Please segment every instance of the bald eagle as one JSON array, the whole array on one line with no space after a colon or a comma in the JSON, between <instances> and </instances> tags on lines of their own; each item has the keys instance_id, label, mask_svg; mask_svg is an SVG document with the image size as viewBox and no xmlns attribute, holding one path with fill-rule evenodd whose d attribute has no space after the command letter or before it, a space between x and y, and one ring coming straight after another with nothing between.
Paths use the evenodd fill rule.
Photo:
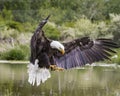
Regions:
<instances>
[{"instance_id":1,"label":"bald eagle","mask_svg":"<svg viewBox=\"0 0 120 96\"><path fill-rule=\"evenodd\" d=\"M114 48L118 48L118 45L115 43L110 39L101 38L94 40L92 40L88 37L79 38L65 43L61 43L58 41L53 40L49 39L45 36L44 32L42 29L43 27L47 22L50 16L50 14L47 18L41 21L38 27L34 33L31 39L31 44L30 42L31 50L30 63L28 66L28 76L29 74L28 82L33 85L34 85L36 81L37 86L44 82L49 78L51 77L49 70L49 69L56 70L60 70L73 68L82 66L86 64L91 64L94 62L103 61L107 59L111 60L110 59L111 53L117 53L112 49Z\"/></svg>"}]
</instances>

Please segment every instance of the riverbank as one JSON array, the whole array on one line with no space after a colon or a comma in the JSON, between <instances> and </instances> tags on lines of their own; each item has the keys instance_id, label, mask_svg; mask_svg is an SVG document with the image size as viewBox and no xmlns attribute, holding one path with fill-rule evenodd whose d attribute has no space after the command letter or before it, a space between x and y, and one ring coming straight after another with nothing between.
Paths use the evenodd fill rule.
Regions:
<instances>
[{"instance_id":1,"label":"riverbank","mask_svg":"<svg viewBox=\"0 0 120 96\"><path fill-rule=\"evenodd\" d=\"M86 64L86 66L90 66L93 67L97 66L102 67L120 67L120 65L119 65L115 63L111 64L101 63L92 63L94 64L89 65L91 64ZM29 61L17 61L13 60L15 61L11 60L0 60L0 64L29 64ZM83 68L84 70L84 67L79 67L75 69L79 69Z\"/></svg>"},{"instance_id":2,"label":"riverbank","mask_svg":"<svg viewBox=\"0 0 120 96\"><path fill-rule=\"evenodd\" d=\"M12 64L28 64L30 62L28 61L18 61L6 60L0 60L0 64L1 63L7 64L5 63L9 64L7 63Z\"/></svg>"}]
</instances>

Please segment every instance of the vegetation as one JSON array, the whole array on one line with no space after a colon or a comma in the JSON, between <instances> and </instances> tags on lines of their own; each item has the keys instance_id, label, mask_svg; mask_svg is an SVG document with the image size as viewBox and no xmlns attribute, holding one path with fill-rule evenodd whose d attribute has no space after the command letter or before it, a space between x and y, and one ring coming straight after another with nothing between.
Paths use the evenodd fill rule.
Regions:
<instances>
[{"instance_id":1,"label":"vegetation","mask_svg":"<svg viewBox=\"0 0 120 96\"><path fill-rule=\"evenodd\" d=\"M72 1L68 0L63 1L59 0L17 0L19 1L13 0L3 0L1 1L0 2L0 59L13 59L20 60L18 59L27 60L29 59L29 43L31 36L36 28L40 21L48 15L50 14L52 15L49 21L45 27L44 28L45 33L49 38L63 41L67 41L76 38L84 36L89 36L92 38L98 38L102 37L111 38L120 45L120 12L119 8L120 0L76 0ZM120 55L119 56L120 51L118 49L118 57L115 59L111 61L115 62L120 63L119 59ZM15 55L19 54L19 56L18 57Z\"/></svg>"},{"instance_id":2,"label":"vegetation","mask_svg":"<svg viewBox=\"0 0 120 96\"><path fill-rule=\"evenodd\" d=\"M28 59L30 54L29 55L30 51L29 53L29 48L28 47L24 45L25 46L22 45L18 48L14 48L5 52L1 53L0 55L1 59L10 60L27 60Z\"/></svg>"},{"instance_id":3,"label":"vegetation","mask_svg":"<svg viewBox=\"0 0 120 96\"><path fill-rule=\"evenodd\" d=\"M117 55L114 55L111 60L112 63L115 63L120 64L120 50L117 50Z\"/></svg>"}]
</instances>

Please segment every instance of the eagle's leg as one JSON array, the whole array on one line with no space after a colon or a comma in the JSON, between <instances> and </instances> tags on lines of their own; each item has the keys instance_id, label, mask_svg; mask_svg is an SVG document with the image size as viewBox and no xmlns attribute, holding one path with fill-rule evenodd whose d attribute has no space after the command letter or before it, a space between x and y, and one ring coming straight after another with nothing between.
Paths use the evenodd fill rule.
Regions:
<instances>
[{"instance_id":1,"label":"eagle's leg","mask_svg":"<svg viewBox=\"0 0 120 96\"><path fill-rule=\"evenodd\" d=\"M56 70L59 71L63 71L64 69L65 68L57 67L56 66Z\"/></svg>"},{"instance_id":2,"label":"eagle's leg","mask_svg":"<svg viewBox=\"0 0 120 96\"><path fill-rule=\"evenodd\" d=\"M54 56L51 56L50 59L50 64L51 62L50 68L51 70L56 71L60 71L65 70L63 68L56 66L55 61L55 60Z\"/></svg>"},{"instance_id":3,"label":"eagle's leg","mask_svg":"<svg viewBox=\"0 0 120 96\"><path fill-rule=\"evenodd\" d=\"M56 71L63 71L64 69L60 67L58 67L55 65L50 65L51 70Z\"/></svg>"},{"instance_id":4,"label":"eagle's leg","mask_svg":"<svg viewBox=\"0 0 120 96\"><path fill-rule=\"evenodd\" d=\"M56 66L54 56L51 56L50 59L50 64L51 62L50 66L51 70L54 70Z\"/></svg>"}]
</instances>

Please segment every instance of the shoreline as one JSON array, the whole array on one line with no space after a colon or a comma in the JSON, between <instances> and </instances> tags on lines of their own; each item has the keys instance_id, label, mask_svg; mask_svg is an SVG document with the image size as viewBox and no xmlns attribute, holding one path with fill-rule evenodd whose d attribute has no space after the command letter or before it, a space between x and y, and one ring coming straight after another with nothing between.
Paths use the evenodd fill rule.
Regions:
<instances>
[{"instance_id":1,"label":"shoreline","mask_svg":"<svg viewBox=\"0 0 120 96\"><path fill-rule=\"evenodd\" d=\"M5 63L10 64L29 64L29 61L21 61L17 60L19 61L16 61L12 60L14 61L10 60L0 60L0 64L1 63L7 64Z\"/></svg>"},{"instance_id":2,"label":"shoreline","mask_svg":"<svg viewBox=\"0 0 120 96\"><path fill-rule=\"evenodd\" d=\"M92 65L87 64L84 66L89 66L93 67L97 66L104 67L120 67L120 65L119 64L115 64L114 62L114 64L110 64L102 63L98 62L100 63L96 63L90 64ZM0 60L0 64L3 64L1 63L6 64L29 64L31 62L27 61L23 61L17 60L19 61L9 60ZM84 67L79 67L81 68L85 67L83 66ZM78 69L79 69L79 68L78 67Z\"/></svg>"}]
</instances>

